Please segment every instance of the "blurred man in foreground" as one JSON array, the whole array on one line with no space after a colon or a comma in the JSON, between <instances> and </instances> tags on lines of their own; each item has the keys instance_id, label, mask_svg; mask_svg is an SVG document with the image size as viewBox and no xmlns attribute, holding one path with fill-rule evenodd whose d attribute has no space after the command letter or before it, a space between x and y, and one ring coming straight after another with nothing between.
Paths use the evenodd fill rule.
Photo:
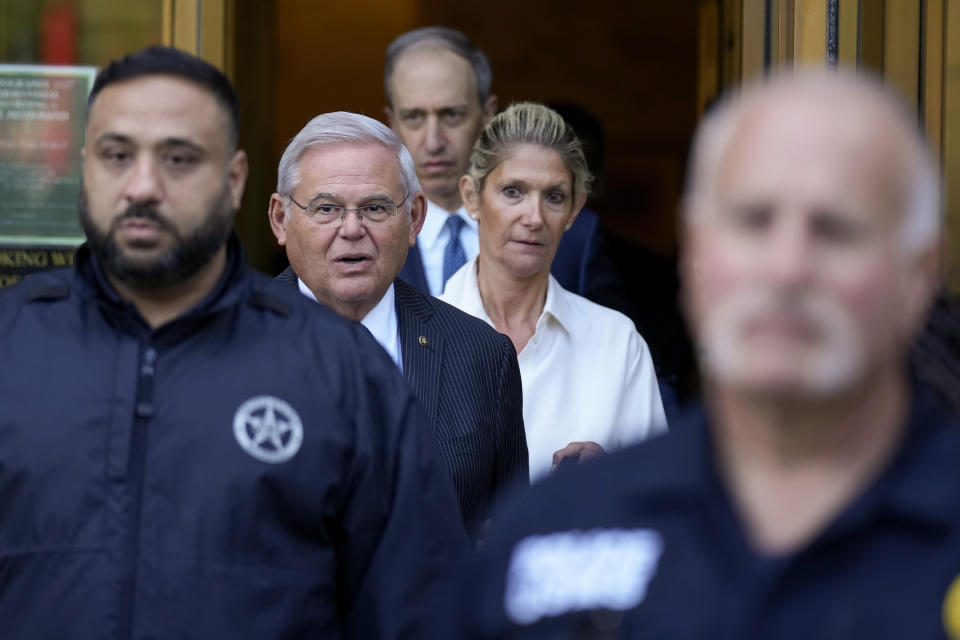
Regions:
<instances>
[{"instance_id":1,"label":"blurred man in foreground","mask_svg":"<svg viewBox=\"0 0 960 640\"><path fill-rule=\"evenodd\" d=\"M960 430L911 380L904 357L934 292L939 222L939 178L913 116L882 87L861 78L812 74L752 86L729 98L699 127L686 199L683 269L686 309L700 348L705 384L704 406L667 435L544 483L507 507L493 536L476 589L467 600L464 637L564 637L568 635L667 638L941 638L960 617L960 587L951 587L960 572Z\"/></svg>"}]
</instances>

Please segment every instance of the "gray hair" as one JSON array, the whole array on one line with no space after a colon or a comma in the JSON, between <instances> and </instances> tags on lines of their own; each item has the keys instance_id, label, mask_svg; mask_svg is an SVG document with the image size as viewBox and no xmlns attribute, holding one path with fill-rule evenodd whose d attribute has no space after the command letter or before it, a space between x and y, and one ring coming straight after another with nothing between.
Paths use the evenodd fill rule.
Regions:
<instances>
[{"instance_id":1,"label":"gray hair","mask_svg":"<svg viewBox=\"0 0 960 640\"><path fill-rule=\"evenodd\" d=\"M300 183L299 161L308 150L346 142L373 143L382 145L396 154L401 178L408 200L418 194L421 190L412 156L393 130L376 120L366 116L349 112L339 111L319 115L313 118L288 144L281 157L278 169L277 193L289 198ZM289 214L289 201L285 210Z\"/></svg>"},{"instance_id":2,"label":"gray hair","mask_svg":"<svg viewBox=\"0 0 960 640\"><path fill-rule=\"evenodd\" d=\"M910 252L923 250L938 240L941 214L941 188L939 170L914 113L896 93L870 74L842 70L826 75L822 70L803 70L795 75L760 79L729 93L708 113L699 126L695 135L687 175L684 197L686 216L700 209L695 202L710 197L723 155L748 109L764 97L783 90L819 89L834 92L843 91L856 94L887 110L901 126L899 132L906 151L911 156L909 182L905 199L901 230L902 246Z\"/></svg>"},{"instance_id":3,"label":"gray hair","mask_svg":"<svg viewBox=\"0 0 960 640\"><path fill-rule=\"evenodd\" d=\"M402 54L411 49L425 47L434 47L447 50L468 61L472 68L476 82L479 104L483 105L490 95L492 80L492 71L488 60L482 51L475 47L462 32L447 27L431 26L407 32L396 38L387 48L384 73L384 87L388 105L393 107L390 81L397 61Z\"/></svg>"},{"instance_id":4,"label":"gray hair","mask_svg":"<svg viewBox=\"0 0 960 640\"><path fill-rule=\"evenodd\" d=\"M484 127L472 151L468 173L478 193L482 191L486 178L516 147L529 144L557 151L573 178L573 196L582 194L586 197L589 193L592 176L584 156L581 143L572 128L557 112L541 104L529 102L512 103L505 111L498 114Z\"/></svg>"}]
</instances>

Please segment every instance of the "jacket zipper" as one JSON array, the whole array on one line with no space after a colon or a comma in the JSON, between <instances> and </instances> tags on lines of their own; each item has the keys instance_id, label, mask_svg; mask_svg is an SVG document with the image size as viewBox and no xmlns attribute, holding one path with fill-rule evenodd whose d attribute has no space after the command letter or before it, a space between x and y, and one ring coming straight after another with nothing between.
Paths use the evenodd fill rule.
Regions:
<instances>
[{"instance_id":1,"label":"jacket zipper","mask_svg":"<svg viewBox=\"0 0 960 640\"><path fill-rule=\"evenodd\" d=\"M156 350L148 345L145 349L141 348L136 404L134 409L135 417L131 439L130 463L128 477L131 494L126 543L124 553L124 561L121 598L121 619L119 639L133 638L133 617L135 602L139 557L141 506L145 471L146 443L149 423L154 413L153 397L154 391L154 366L157 356Z\"/></svg>"}]
</instances>

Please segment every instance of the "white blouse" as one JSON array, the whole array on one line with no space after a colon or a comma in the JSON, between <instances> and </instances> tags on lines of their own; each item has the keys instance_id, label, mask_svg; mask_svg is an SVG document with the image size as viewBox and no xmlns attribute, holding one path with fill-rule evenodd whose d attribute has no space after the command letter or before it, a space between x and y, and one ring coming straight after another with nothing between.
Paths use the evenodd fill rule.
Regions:
<instances>
[{"instance_id":1,"label":"white blouse","mask_svg":"<svg viewBox=\"0 0 960 640\"><path fill-rule=\"evenodd\" d=\"M553 453L574 441L595 441L608 452L642 440L666 430L666 421L653 364L648 347L631 320L621 313L599 305L566 290L550 274L544 310L538 320L535 332L518 356L523 390L523 414L527 440L531 481L537 481L550 473ZM484 309L477 282L477 261L474 257L451 277L441 299L494 326Z\"/></svg>"}]
</instances>

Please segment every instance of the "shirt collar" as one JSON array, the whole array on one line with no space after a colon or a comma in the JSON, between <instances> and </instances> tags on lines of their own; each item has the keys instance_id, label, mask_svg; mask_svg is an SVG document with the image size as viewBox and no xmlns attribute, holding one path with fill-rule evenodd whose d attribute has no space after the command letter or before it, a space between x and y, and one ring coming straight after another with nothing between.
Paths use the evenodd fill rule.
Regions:
<instances>
[{"instance_id":1,"label":"shirt collar","mask_svg":"<svg viewBox=\"0 0 960 640\"><path fill-rule=\"evenodd\" d=\"M457 286L450 287L452 282L455 286L459 277L463 276L463 285L455 299L451 298L450 302L469 314L482 319L492 325L491 321L484 308L478 285L477 274L477 265L478 255L462 266L463 274L459 271L450 279L445 293L453 291Z\"/></svg>"},{"instance_id":2,"label":"shirt collar","mask_svg":"<svg viewBox=\"0 0 960 640\"><path fill-rule=\"evenodd\" d=\"M542 322L553 318L566 332L571 333L575 315L568 298L571 294L565 290L561 286L552 275L548 275L548 283L547 292L544 308L538 321L538 328ZM489 324L493 324L485 310L479 290L477 274L477 263L479 256L472 259L462 268L466 270L466 276L462 290L455 301L456 305L468 313L484 320Z\"/></svg>"},{"instance_id":3,"label":"shirt collar","mask_svg":"<svg viewBox=\"0 0 960 640\"><path fill-rule=\"evenodd\" d=\"M392 283L374 308L370 310L361 322L382 344L388 338L394 341L397 331L394 285Z\"/></svg>"},{"instance_id":4,"label":"shirt collar","mask_svg":"<svg viewBox=\"0 0 960 640\"><path fill-rule=\"evenodd\" d=\"M392 282L379 302L372 308L360 322L373 336L381 346L385 349L401 371L403 370L399 341L398 322L395 305L395 291L394 286ZM298 286L300 293L314 301L319 302L316 297L303 280L298 277Z\"/></svg>"},{"instance_id":5,"label":"shirt collar","mask_svg":"<svg viewBox=\"0 0 960 640\"><path fill-rule=\"evenodd\" d=\"M459 216L464 220L465 225L475 230L477 229L477 221L471 219L463 206L453 212L448 212L438 205L427 199L427 209L424 223L418 236L418 240L427 250L431 250L435 246L438 241L447 219L448 215L454 214Z\"/></svg>"},{"instance_id":6,"label":"shirt collar","mask_svg":"<svg viewBox=\"0 0 960 640\"><path fill-rule=\"evenodd\" d=\"M570 334L574 334L573 327L573 323L576 316L571 307L569 297L571 293L563 289L562 287L552 274L548 274L548 284L546 298L541 319L545 316L552 317L565 330Z\"/></svg>"},{"instance_id":7,"label":"shirt collar","mask_svg":"<svg viewBox=\"0 0 960 640\"><path fill-rule=\"evenodd\" d=\"M393 283L392 282L379 302L367 314L360 322L376 336L381 335L387 334L378 330L381 328L385 328L390 321L389 319L394 311L395 292ZM298 277L298 286L300 293L314 301L319 302L315 295L309 288L302 279ZM378 328L376 331L374 327Z\"/></svg>"},{"instance_id":8,"label":"shirt collar","mask_svg":"<svg viewBox=\"0 0 960 640\"><path fill-rule=\"evenodd\" d=\"M297 279L299 292L315 302L319 302L315 295L309 288L302 279L298 277Z\"/></svg>"}]
</instances>

